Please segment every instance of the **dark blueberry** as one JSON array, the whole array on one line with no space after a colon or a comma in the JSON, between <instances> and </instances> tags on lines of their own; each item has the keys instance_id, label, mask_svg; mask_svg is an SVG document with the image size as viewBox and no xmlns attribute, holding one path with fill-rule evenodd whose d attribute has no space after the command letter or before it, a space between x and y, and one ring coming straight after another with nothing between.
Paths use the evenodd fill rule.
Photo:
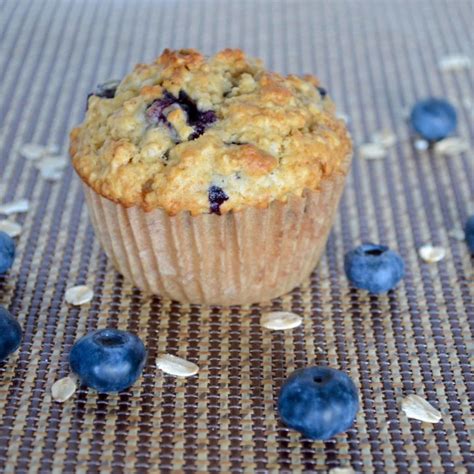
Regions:
<instances>
[{"instance_id":1,"label":"dark blueberry","mask_svg":"<svg viewBox=\"0 0 474 474\"><path fill-rule=\"evenodd\" d=\"M115 97L116 90L121 81L119 80L110 80L106 82L98 85L97 85L95 90L87 95L87 103L86 110L88 107L88 101L91 96L96 96L98 97L110 99Z\"/></svg>"},{"instance_id":2,"label":"dark blueberry","mask_svg":"<svg viewBox=\"0 0 474 474\"><path fill-rule=\"evenodd\" d=\"M229 198L223 190L223 189L217 186L213 185L209 187L208 193L208 197L210 204L210 213L214 213L219 215L221 214L220 209L221 204L225 201L229 199Z\"/></svg>"},{"instance_id":3,"label":"dark blueberry","mask_svg":"<svg viewBox=\"0 0 474 474\"><path fill-rule=\"evenodd\" d=\"M9 235L4 232L0 231L0 275L6 272L12 267L15 255L15 244L13 240Z\"/></svg>"},{"instance_id":4,"label":"dark blueberry","mask_svg":"<svg viewBox=\"0 0 474 474\"><path fill-rule=\"evenodd\" d=\"M187 113L188 123L191 125L199 120L199 117L201 113L198 108L196 104L185 91L181 90L178 97L177 101L181 108Z\"/></svg>"},{"instance_id":5,"label":"dark blueberry","mask_svg":"<svg viewBox=\"0 0 474 474\"><path fill-rule=\"evenodd\" d=\"M22 335L22 331L21 327L17 321L4 307L0 307L0 361L4 360L11 354L17 350L20 344Z\"/></svg>"},{"instance_id":6,"label":"dark blueberry","mask_svg":"<svg viewBox=\"0 0 474 474\"><path fill-rule=\"evenodd\" d=\"M147 108L146 115L150 123L154 125L161 123L169 124L166 117L165 110L170 106L174 104L178 105L186 114L188 124L195 129L188 140L193 140L203 134L210 124L218 120L214 111L200 111L195 103L184 91L180 91L178 99L168 92L165 92L163 98L156 100Z\"/></svg>"},{"instance_id":7,"label":"dark blueberry","mask_svg":"<svg viewBox=\"0 0 474 474\"><path fill-rule=\"evenodd\" d=\"M474 254L474 215L473 215L468 218L468 219L465 226L465 237L468 247L470 250L470 252Z\"/></svg>"},{"instance_id":8,"label":"dark blueberry","mask_svg":"<svg viewBox=\"0 0 474 474\"><path fill-rule=\"evenodd\" d=\"M344 260L345 271L348 279L355 287L367 290L371 293L384 293L395 287L404 275L404 262L399 254L389 249L387 246L370 243L365 243L346 254Z\"/></svg>"},{"instance_id":9,"label":"dark blueberry","mask_svg":"<svg viewBox=\"0 0 474 474\"><path fill-rule=\"evenodd\" d=\"M200 111L197 107L196 103L191 99L187 93L181 90L179 94L178 103L181 108L187 113L187 121L190 126L194 128L194 133L189 138L189 140L193 140L203 134L207 127L218 119L213 111Z\"/></svg>"},{"instance_id":10,"label":"dark blueberry","mask_svg":"<svg viewBox=\"0 0 474 474\"><path fill-rule=\"evenodd\" d=\"M166 117L164 111L169 107L177 102L175 97L169 93L165 92L162 98L156 100L147 108L146 112L146 116L149 122L154 125L163 124L169 124Z\"/></svg>"},{"instance_id":11,"label":"dark blueberry","mask_svg":"<svg viewBox=\"0 0 474 474\"><path fill-rule=\"evenodd\" d=\"M317 89L322 99L323 98L327 95L327 90L325 88L321 87L318 86Z\"/></svg>"},{"instance_id":12,"label":"dark blueberry","mask_svg":"<svg viewBox=\"0 0 474 474\"><path fill-rule=\"evenodd\" d=\"M78 375L81 383L102 393L119 392L133 385L140 375L146 362L146 349L141 339L131 333L114 329L103 329L91 333L78 340L74 345L70 354L70 364L72 371Z\"/></svg>"},{"instance_id":13,"label":"dark blueberry","mask_svg":"<svg viewBox=\"0 0 474 474\"><path fill-rule=\"evenodd\" d=\"M416 103L412 109L410 117L410 122L413 129L422 137L428 141L433 142L438 141L446 137L456 129L457 123L457 116L455 108L446 100L433 98L430 98Z\"/></svg>"},{"instance_id":14,"label":"dark blueberry","mask_svg":"<svg viewBox=\"0 0 474 474\"><path fill-rule=\"evenodd\" d=\"M190 123L194 128L194 132L189 139L192 140L198 137L203 134L210 124L214 123L217 119L215 112L211 111L205 111L207 112L202 112L198 120L194 123Z\"/></svg>"},{"instance_id":15,"label":"dark blueberry","mask_svg":"<svg viewBox=\"0 0 474 474\"><path fill-rule=\"evenodd\" d=\"M116 90L119 85L121 81L119 80L110 80L98 85L96 89L92 94L99 97L103 98L107 98L110 99L115 97Z\"/></svg>"},{"instance_id":16,"label":"dark blueberry","mask_svg":"<svg viewBox=\"0 0 474 474\"><path fill-rule=\"evenodd\" d=\"M341 371L325 367L314 366L294 371L281 387L278 402L278 408L282 421L289 427L301 433L308 438L318 440L326 440L349 429L353 423L359 407L358 394L356 387L350 377Z\"/></svg>"}]
</instances>

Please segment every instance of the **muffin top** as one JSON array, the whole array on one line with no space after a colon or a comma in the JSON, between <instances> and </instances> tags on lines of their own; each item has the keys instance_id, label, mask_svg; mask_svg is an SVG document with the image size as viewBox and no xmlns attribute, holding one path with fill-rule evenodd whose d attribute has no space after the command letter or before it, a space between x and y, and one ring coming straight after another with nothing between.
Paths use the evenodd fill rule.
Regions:
<instances>
[{"instance_id":1,"label":"muffin top","mask_svg":"<svg viewBox=\"0 0 474 474\"><path fill-rule=\"evenodd\" d=\"M344 170L351 151L351 142L344 123L335 116L333 103L314 76L282 75L264 70L260 61L246 57L242 51L228 48L208 58L193 49L175 51L167 50L151 64L140 64L118 84L110 83L102 85L88 98L88 108L84 122L72 130L70 150L74 167L83 180L99 194L126 207L139 206L146 211L161 207L171 215L187 210L194 215L210 212L220 214L250 206L265 207L274 200L284 201L291 195L300 196L305 189L316 190L324 178Z\"/></svg>"}]
</instances>

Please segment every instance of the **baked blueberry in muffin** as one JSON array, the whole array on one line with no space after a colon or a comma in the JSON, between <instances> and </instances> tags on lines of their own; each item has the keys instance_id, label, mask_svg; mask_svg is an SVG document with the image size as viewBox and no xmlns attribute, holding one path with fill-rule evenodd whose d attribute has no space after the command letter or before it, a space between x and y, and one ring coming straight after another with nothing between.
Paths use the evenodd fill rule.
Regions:
<instances>
[{"instance_id":1,"label":"baked blueberry in muffin","mask_svg":"<svg viewBox=\"0 0 474 474\"><path fill-rule=\"evenodd\" d=\"M220 215L220 207L223 203L229 199L228 197L222 189L222 188L213 185L209 189L208 193L210 205L210 212Z\"/></svg>"},{"instance_id":2,"label":"baked blueberry in muffin","mask_svg":"<svg viewBox=\"0 0 474 474\"><path fill-rule=\"evenodd\" d=\"M96 89L92 92L88 94L88 100L91 96L102 97L100 98L110 99L114 98L116 90L121 81L118 80L110 80L103 83L97 85Z\"/></svg>"},{"instance_id":3,"label":"baked blueberry in muffin","mask_svg":"<svg viewBox=\"0 0 474 474\"><path fill-rule=\"evenodd\" d=\"M187 124L193 128L194 132L189 135L187 139L192 140L202 135L209 125L216 121L216 115L212 110L206 111L200 111L196 105L184 91L180 91L178 99L165 90L164 97L156 100L148 107L146 114L147 118L152 125L167 124L171 129L173 126L167 119L168 114L177 109L181 110L185 115Z\"/></svg>"}]
</instances>

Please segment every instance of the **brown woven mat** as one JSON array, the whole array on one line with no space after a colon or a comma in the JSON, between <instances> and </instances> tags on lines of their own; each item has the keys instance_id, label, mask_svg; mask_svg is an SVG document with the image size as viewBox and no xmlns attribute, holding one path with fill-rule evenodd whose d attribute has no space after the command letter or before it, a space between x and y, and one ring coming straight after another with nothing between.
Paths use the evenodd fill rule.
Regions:
<instances>
[{"instance_id":1,"label":"brown woven mat","mask_svg":"<svg viewBox=\"0 0 474 474\"><path fill-rule=\"evenodd\" d=\"M3 0L0 5L0 69L2 76L0 146L0 198L4 202L27 197L31 203L30 211L13 218L23 226L13 270L0 278L1 300L19 319L26 333L20 350L0 366L0 466L7 472L269 472L312 472L350 465L359 472L474 472L471 452L473 381L470 362L474 316L473 262L465 244L447 234L473 213L473 154L444 158L416 151L410 141L403 110L418 98L431 95L449 98L459 110L459 135L468 137L473 108L472 71L440 73L438 59L452 53L472 54L474 17L472 1L354 1L287 1ZM166 47L194 46L210 53L226 46L240 46L280 72L316 72L349 119L356 145L367 141L373 132L387 127L399 137L385 160L367 161L356 154L353 169L324 258L312 277L291 294L267 304L226 310L187 306L142 295L116 274L99 248L88 219L78 179L69 168L59 183L42 180L33 164L17 152L22 143L59 144L66 153L68 130L83 117L87 93L100 81L121 76L137 62L150 60ZM361 408L354 429L326 443L306 441L280 424L274 407L278 389L287 374L298 367L319 362L347 370L361 390ZM51 383L68 373L68 354L74 341L87 331L108 325L138 332L149 349L149 362L141 381L125 394L104 396L82 388L64 405L51 401ZM343 273L343 254L362 240L381 241L400 251L407 265L407 275L399 289L387 295L373 298L350 288ZM412 392L423 396L442 412L442 422L433 425L407 419L400 410L401 399ZM198 376L183 380L163 375L154 367L154 357L164 351L195 361L201 368ZM292 310L304 316L304 325L290 332L270 332L259 327L260 312L268 308ZM96 294L91 304L75 308L64 303L65 289L74 284L89 284ZM447 257L436 265L421 262L416 249L425 242L446 246Z\"/></svg>"}]
</instances>

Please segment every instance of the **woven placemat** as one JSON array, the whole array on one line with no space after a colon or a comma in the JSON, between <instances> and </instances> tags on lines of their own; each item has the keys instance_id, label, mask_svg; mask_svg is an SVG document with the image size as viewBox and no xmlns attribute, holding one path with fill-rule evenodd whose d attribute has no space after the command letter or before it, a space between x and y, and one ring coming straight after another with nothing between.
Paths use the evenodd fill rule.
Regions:
<instances>
[{"instance_id":1,"label":"woven placemat","mask_svg":"<svg viewBox=\"0 0 474 474\"><path fill-rule=\"evenodd\" d=\"M404 118L405 109L418 98L432 95L449 98L459 112L459 135L469 139L473 108L472 71L439 72L439 58L454 53L473 54L473 2L457 0L289 1L3 0L0 4L0 69L3 77L0 98L0 199L5 202L27 197L31 210L13 218L23 226L13 270L0 278L0 301L18 317L25 334L20 350L0 366L0 467L6 472L324 472L339 465L363 472L474 472L471 447L473 426L472 325L474 321L473 261L464 243L449 236L473 211L473 156L469 153L447 158L414 149ZM78 180L70 167L59 182L46 181L18 151L24 143L59 144L66 154L68 130L83 118L87 93L99 82L121 76L137 62L151 60L165 48L193 46L210 53L227 46L241 47L279 72L316 73L348 118L356 146L369 140L373 132L387 128L399 139L384 160L368 161L355 154L354 165L324 257L312 277L287 296L265 304L225 309L188 306L145 296L116 274L95 240ZM329 442L310 442L280 424L274 405L282 381L292 370L317 362L348 371L360 388L361 408L353 429ZM68 354L74 341L86 332L106 325L138 332L149 349L149 361L142 379L126 393L104 396L82 388L64 405L51 401L50 386L68 373ZM365 239L386 243L403 254L408 274L396 291L375 298L350 288L343 272L343 254ZM412 392L422 396L442 412L442 421L434 425L407 419L400 409L401 399ZM155 368L154 358L165 351L198 363L200 373L184 380L164 375ZM270 308L290 310L304 316L304 324L290 332L271 332L260 327L261 312ZM91 303L74 308L63 301L66 288L87 283L96 293ZM431 265L420 260L416 249L426 242L446 247L446 259Z\"/></svg>"}]
</instances>

